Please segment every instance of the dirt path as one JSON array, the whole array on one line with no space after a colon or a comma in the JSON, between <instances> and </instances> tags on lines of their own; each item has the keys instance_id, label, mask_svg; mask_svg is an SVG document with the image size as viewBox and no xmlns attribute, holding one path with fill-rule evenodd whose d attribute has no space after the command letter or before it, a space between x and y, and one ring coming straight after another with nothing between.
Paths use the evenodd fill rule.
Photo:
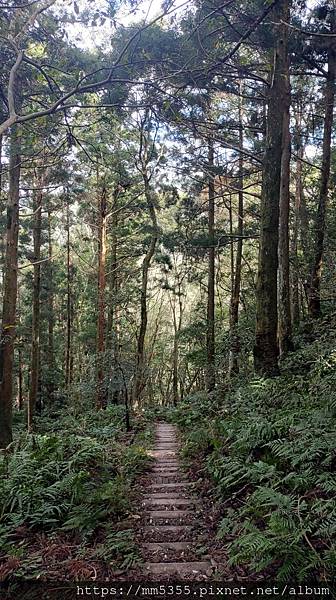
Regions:
<instances>
[{"instance_id":1,"label":"dirt path","mask_svg":"<svg viewBox=\"0 0 336 600\"><path fill-rule=\"evenodd\" d=\"M180 579L188 578L197 580L211 576L213 570L208 556L200 558L197 545L198 536L202 517L198 510L197 500L193 496L193 485L188 479L181 467L178 455L179 445L175 426L160 422L156 427L155 447L151 454L155 459L154 465L145 485L146 489L143 499L143 511L140 524L139 535L139 541L142 555L145 561L144 569L147 576L152 576L159 580L170 576Z\"/></svg>"}]
</instances>

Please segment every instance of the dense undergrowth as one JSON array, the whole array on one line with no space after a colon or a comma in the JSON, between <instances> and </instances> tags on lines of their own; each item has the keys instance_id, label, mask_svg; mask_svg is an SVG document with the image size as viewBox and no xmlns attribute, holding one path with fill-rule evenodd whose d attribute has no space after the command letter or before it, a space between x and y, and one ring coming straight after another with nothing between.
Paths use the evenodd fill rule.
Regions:
<instances>
[{"instance_id":1,"label":"dense undergrowth","mask_svg":"<svg viewBox=\"0 0 336 600\"><path fill-rule=\"evenodd\" d=\"M185 432L185 456L202 458L208 476L214 481L221 514L217 535L228 550L231 564L247 566L250 572L273 575L279 580L305 580L309 577L331 580L336 573L336 320L334 315L308 332L301 334L296 341L298 349L283 362L281 376L273 379L237 379L226 392L217 393L210 399L203 392L190 396L173 411L172 418Z\"/></svg>"},{"instance_id":2,"label":"dense undergrowth","mask_svg":"<svg viewBox=\"0 0 336 600\"><path fill-rule=\"evenodd\" d=\"M132 565L138 558L131 531L123 522L129 514L134 496L132 482L145 468L148 462L146 449L151 433L148 424L138 422L136 434L125 434L123 408L113 406L104 411L85 411L79 416L65 410L37 419L37 431L33 436L18 432L12 451L2 458L0 466L0 580L11 574L24 577L87 578L99 573L102 577L112 569L123 569Z\"/></svg>"}]
</instances>

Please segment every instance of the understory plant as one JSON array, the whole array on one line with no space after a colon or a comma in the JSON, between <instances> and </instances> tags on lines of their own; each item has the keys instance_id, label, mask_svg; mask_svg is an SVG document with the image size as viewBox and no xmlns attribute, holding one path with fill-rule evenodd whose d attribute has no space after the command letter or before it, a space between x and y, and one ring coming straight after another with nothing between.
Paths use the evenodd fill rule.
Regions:
<instances>
[{"instance_id":1,"label":"understory plant","mask_svg":"<svg viewBox=\"0 0 336 600\"><path fill-rule=\"evenodd\" d=\"M251 379L237 378L226 395L217 393L210 400L205 394L199 393L189 397L173 412L172 418L186 430L184 453L190 457L202 457L208 475L214 482L222 516L218 525L218 537L229 551L231 565L244 565L252 573L272 574L279 580L306 580L309 576L329 580L336 575L336 393L336 372L335 329L322 325L315 333L315 340L307 345L303 336L295 341L302 346L282 363L282 376L272 379Z\"/></svg>"},{"instance_id":2,"label":"understory plant","mask_svg":"<svg viewBox=\"0 0 336 600\"><path fill-rule=\"evenodd\" d=\"M112 407L98 413L91 412L77 417L71 414L58 420L55 433L52 416L37 423L37 432L32 435L22 434L17 438L12 452L3 457L0 466L0 546L2 556L13 556L14 543L20 540L20 558L27 554L29 545L41 534L52 539L54 534L65 534L76 540L79 554L91 547L90 554L100 559L119 558L122 564L132 564L134 549L129 535L118 529L117 524L129 514L134 494L132 482L145 468L149 460L146 448L149 436L140 432L136 437L123 434L120 407Z\"/></svg>"}]
</instances>

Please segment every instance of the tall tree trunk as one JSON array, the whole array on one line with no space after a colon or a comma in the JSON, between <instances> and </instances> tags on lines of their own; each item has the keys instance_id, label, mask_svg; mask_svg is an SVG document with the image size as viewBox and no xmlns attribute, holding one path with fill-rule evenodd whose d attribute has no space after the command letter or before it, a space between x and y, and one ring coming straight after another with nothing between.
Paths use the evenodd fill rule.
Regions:
<instances>
[{"instance_id":1,"label":"tall tree trunk","mask_svg":"<svg viewBox=\"0 0 336 600\"><path fill-rule=\"evenodd\" d=\"M5 207L3 197L3 164L2 160L3 156L3 135L0 135L0 219L2 219L3 214ZM1 231L0 236L0 245L1 267L1 285L0 289L2 294L4 284L5 268L5 232Z\"/></svg>"},{"instance_id":2,"label":"tall tree trunk","mask_svg":"<svg viewBox=\"0 0 336 600\"><path fill-rule=\"evenodd\" d=\"M67 194L67 212L66 221L67 243L67 308L66 331L66 343L65 366L65 383L68 396L70 393L70 388L72 381L72 370L71 366L72 362L72 269L71 258L70 235L70 215L69 194Z\"/></svg>"},{"instance_id":3,"label":"tall tree trunk","mask_svg":"<svg viewBox=\"0 0 336 600\"><path fill-rule=\"evenodd\" d=\"M291 149L290 126L290 85L289 62L287 57L286 71L283 78L283 85L285 89L286 97L286 104L284 112L281 169L280 199L279 214L279 235L278 258L279 262L278 281L278 290L279 294L278 303L278 314L279 318L278 325L279 350L281 355L293 350L291 313L290 300L290 277L289 254L289 225L290 203L290 165Z\"/></svg>"},{"instance_id":4,"label":"tall tree trunk","mask_svg":"<svg viewBox=\"0 0 336 600\"><path fill-rule=\"evenodd\" d=\"M23 376L22 361L22 357L21 340L19 340L18 355L18 369L17 390L17 407L20 412L23 408Z\"/></svg>"},{"instance_id":5,"label":"tall tree trunk","mask_svg":"<svg viewBox=\"0 0 336 600\"><path fill-rule=\"evenodd\" d=\"M239 149L241 150L238 161L238 223L237 232L238 236L235 268L230 308L230 345L229 376L239 373L239 364L240 342L237 330L239 315L242 261L243 239L244 211L244 194L243 190L244 184L244 162L242 150L243 150L243 116L242 93L242 82L240 82L239 111Z\"/></svg>"},{"instance_id":6,"label":"tall tree trunk","mask_svg":"<svg viewBox=\"0 0 336 600\"><path fill-rule=\"evenodd\" d=\"M296 116L297 157L296 163L295 184L295 199L294 216L293 233L291 243L291 252L293 263L293 267L291 273L292 299L292 322L293 326L298 326L300 322L299 280L298 242L299 234L300 215L303 191L302 180L302 167L303 149L301 135L302 106L300 104L299 108L299 112Z\"/></svg>"},{"instance_id":7,"label":"tall tree trunk","mask_svg":"<svg viewBox=\"0 0 336 600\"><path fill-rule=\"evenodd\" d=\"M209 138L208 145L208 175L209 179L208 184L208 238L209 242L208 259L208 281L207 304L207 359L206 382L206 387L209 392L213 391L215 387L215 182L213 170L214 164L214 148L212 138Z\"/></svg>"},{"instance_id":8,"label":"tall tree trunk","mask_svg":"<svg viewBox=\"0 0 336 600\"><path fill-rule=\"evenodd\" d=\"M105 336L106 330L105 307L106 273L107 236L107 196L106 189L104 186L98 202L99 217L98 236L98 307L97 330L97 350L96 354L97 360L97 380L96 403L97 408L101 409L105 407L107 398L106 391L106 387L105 358L104 354L105 350Z\"/></svg>"},{"instance_id":9,"label":"tall tree trunk","mask_svg":"<svg viewBox=\"0 0 336 600\"><path fill-rule=\"evenodd\" d=\"M31 373L29 394L28 403L28 431L33 431L33 421L37 403L39 375L40 331L40 301L41 279L41 266L40 262L41 256L41 234L42 212L42 199L43 195L42 190L43 182L43 178L39 176L36 180L38 188L34 194L33 208L34 214L33 236L34 254L33 296L32 319L32 336L31 359L30 371Z\"/></svg>"},{"instance_id":10,"label":"tall tree trunk","mask_svg":"<svg viewBox=\"0 0 336 600\"><path fill-rule=\"evenodd\" d=\"M264 162L261 202L261 224L256 299L256 337L254 351L254 365L257 373L270 376L278 374L278 355L277 332L278 319L277 300L278 242L281 164L283 129L283 120L287 102L285 87L283 83L287 67L287 25L289 17L289 7L288 0L279 0L272 12L274 24L274 56L272 78L268 93L268 105L266 147Z\"/></svg>"},{"instance_id":11,"label":"tall tree trunk","mask_svg":"<svg viewBox=\"0 0 336 600\"><path fill-rule=\"evenodd\" d=\"M142 173L144 184L144 188L147 205L152 224L152 235L148 250L144 258L142 266L142 277L140 305L141 311L140 322L140 326L137 344L137 356L136 369L133 388L133 401L136 403L140 401L145 385L144 376L145 362L144 351L148 317L147 312L147 301L148 279L149 271L152 259L154 255L158 238L158 227L155 207L147 171L147 150L142 161Z\"/></svg>"},{"instance_id":12,"label":"tall tree trunk","mask_svg":"<svg viewBox=\"0 0 336 600\"><path fill-rule=\"evenodd\" d=\"M18 242L19 220L19 192L21 157L21 133L18 125L13 125L11 129L10 140L9 185L9 193L7 211L7 229L5 270L3 300L2 325L0 344L0 448L5 448L12 442L12 409L13 375L14 346L16 314L18 266Z\"/></svg>"},{"instance_id":13,"label":"tall tree trunk","mask_svg":"<svg viewBox=\"0 0 336 600\"><path fill-rule=\"evenodd\" d=\"M173 374L172 389L173 387L173 403L175 407L179 401L179 368L178 370L179 362L179 336L182 326L183 311L181 281L178 273L177 294L174 289L173 298L169 295L170 304L172 313L174 330L173 349L173 354L172 358L173 366L172 370ZM178 299L178 314L177 316L176 296ZM167 282L167 288L168 286L168 280Z\"/></svg>"},{"instance_id":14,"label":"tall tree trunk","mask_svg":"<svg viewBox=\"0 0 336 600\"><path fill-rule=\"evenodd\" d=\"M118 313L117 299L119 283L118 278L118 237L117 233L118 225L118 186L116 186L113 195L113 202L111 218L110 253L111 257L111 272L109 280L109 301L108 324L107 328L108 332L109 348L111 352L109 375L110 381L114 382L114 374L119 363L119 336ZM111 399L114 404L117 404L119 399L119 389L112 389Z\"/></svg>"},{"instance_id":15,"label":"tall tree trunk","mask_svg":"<svg viewBox=\"0 0 336 600\"><path fill-rule=\"evenodd\" d=\"M22 342L21 335L19 335L17 345L18 363L17 386L17 407L20 412L23 408L23 379L22 356ZM17 320L19 331L21 328L21 317L20 298L20 294L18 289L17 302Z\"/></svg>"},{"instance_id":16,"label":"tall tree trunk","mask_svg":"<svg viewBox=\"0 0 336 600\"><path fill-rule=\"evenodd\" d=\"M48 400L52 402L54 393L54 368L55 364L54 353L54 292L53 269L53 249L52 238L51 215L50 201L48 207L48 281L48 357L48 382L47 386Z\"/></svg>"},{"instance_id":17,"label":"tall tree trunk","mask_svg":"<svg viewBox=\"0 0 336 600\"><path fill-rule=\"evenodd\" d=\"M325 92L325 107L324 128L322 154L322 167L320 185L319 201L315 224L314 255L310 278L308 293L308 306L309 316L313 318L318 318L321 314L321 306L320 291L325 232L325 226L329 184L330 174L331 152L331 143L335 93L336 63L336 43L334 38L331 38L328 50L328 71ZM335 37L336 29L336 10L333 6L331 9L331 32Z\"/></svg>"}]
</instances>

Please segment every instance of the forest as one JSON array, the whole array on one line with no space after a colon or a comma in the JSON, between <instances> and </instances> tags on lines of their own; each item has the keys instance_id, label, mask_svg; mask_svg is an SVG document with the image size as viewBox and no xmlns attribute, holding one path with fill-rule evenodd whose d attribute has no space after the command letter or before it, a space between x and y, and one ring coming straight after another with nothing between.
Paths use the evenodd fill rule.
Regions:
<instances>
[{"instance_id":1,"label":"forest","mask_svg":"<svg viewBox=\"0 0 336 600\"><path fill-rule=\"evenodd\" d=\"M336 0L33 0L2 0L0 7L0 309L0 599L42 599L42 590L78 582L149 581L208 581L328 583L336 581L336 193L336 168L334 110L336 67ZM53 598L75 598L57 593Z\"/></svg>"}]
</instances>

